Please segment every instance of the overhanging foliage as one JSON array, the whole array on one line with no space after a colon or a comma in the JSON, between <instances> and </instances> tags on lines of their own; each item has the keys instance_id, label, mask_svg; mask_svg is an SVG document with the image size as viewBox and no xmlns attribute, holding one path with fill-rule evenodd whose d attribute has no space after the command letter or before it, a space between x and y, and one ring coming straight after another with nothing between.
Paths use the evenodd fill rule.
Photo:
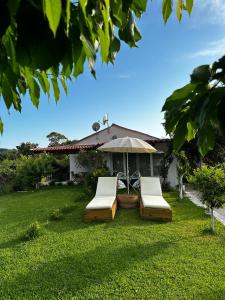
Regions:
<instances>
[{"instance_id":1,"label":"overhanging foliage","mask_svg":"<svg viewBox=\"0 0 225 300\"><path fill-rule=\"evenodd\" d=\"M214 148L215 140L218 130L225 135L225 63L225 56L210 65L203 65L196 68L191 75L190 83L179 89L173 92L171 96L167 98L162 110L165 112L165 126L166 132L174 137L174 149L179 150L186 141L196 140L199 151L202 156Z\"/></svg>"},{"instance_id":2,"label":"overhanging foliage","mask_svg":"<svg viewBox=\"0 0 225 300\"><path fill-rule=\"evenodd\" d=\"M122 40L131 47L135 47L137 42L141 39L141 35L136 24L136 19L141 17L142 13L146 10L147 0L81 0L77 1L65 0L6 0L0 2L0 94L9 110L12 106L19 112L22 108L21 97L28 92L34 106L38 107L41 90L49 97L52 88L55 100L58 101L60 96L60 83L67 94L67 85L66 81L83 73L85 62L88 62L91 73L95 76L94 66L98 52L104 63L114 63L115 58ZM177 0L177 16L180 21L183 9L186 9L190 14L194 0L181 1ZM172 11L173 0L163 0L162 12L166 23ZM0 132L3 132L3 124L0 118Z\"/></svg>"}]
</instances>

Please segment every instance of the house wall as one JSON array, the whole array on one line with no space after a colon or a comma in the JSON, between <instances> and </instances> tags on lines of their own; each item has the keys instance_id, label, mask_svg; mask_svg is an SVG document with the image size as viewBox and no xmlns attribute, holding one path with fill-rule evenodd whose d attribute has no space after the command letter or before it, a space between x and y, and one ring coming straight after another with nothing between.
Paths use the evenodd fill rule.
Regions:
<instances>
[{"instance_id":1,"label":"house wall","mask_svg":"<svg viewBox=\"0 0 225 300\"><path fill-rule=\"evenodd\" d=\"M72 173L76 174L80 173L87 172L87 169L83 168L79 163L77 159L77 154L71 154L70 157L70 180L74 179L72 177ZM171 164L168 171L168 177L167 179L169 183L172 187L174 187L178 185L177 168L177 164L176 159L174 159ZM112 155L111 153L104 153L106 164L110 170L111 172L111 174L113 174L113 170ZM157 175L153 173L153 165L152 168L152 175L155 176Z\"/></svg>"},{"instance_id":2,"label":"house wall","mask_svg":"<svg viewBox=\"0 0 225 300\"><path fill-rule=\"evenodd\" d=\"M178 185L178 181L177 166L177 161L175 157L170 165L168 172L168 175L167 179L168 181L172 188L173 187L174 187Z\"/></svg>"},{"instance_id":3,"label":"house wall","mask_svg":"<svg viewBox=\"0 0 225 300\"><path fill-rule=\"evenodd\" d=\"M81 145L92 144L96 144L105 143L115 138L125 137L126 136L138 138L145 140L151 140L151 138L155 138L149 135L124 128L114 124L113 125L97 133L84 138L76 143ZM70 180L72 180L72 172L75 174L84 172L88 171L80 165L77 160L77 154L70 154ZM168 173L168 181L172 187L177 186L178 182L177 177L176 160L174 160L170 166ZM163 153L167 152L168 147L168 143L167 142L163 143L156 143L154 146L158 151ZM105 157L106 163L112 173L113 169L112 153L104 153ZM154 175L153 170L153 164L151 166L151 175L155 176ZM152 164L154 159L153 160L151 156ZM125 162L124 164L124 170L125 168Z\"/></svg>"},{"instance_id":4,"label":"house wall","mask_svg":"<svg viewBox=\"0 0 225 300\"><path fill-rule=\"evenodd\" d=\"M151 136L146 134L137 132L135 131L120 127L116 125L112 125L112 126L94 134L87 137L83 139L76 143L77 145L81 144L83 145L90 144L94 144L105 143L110 141L114 138L126 137L126 136L143 139L143 140L147 140L152 138Z\"/></svg>"}]
</instances>

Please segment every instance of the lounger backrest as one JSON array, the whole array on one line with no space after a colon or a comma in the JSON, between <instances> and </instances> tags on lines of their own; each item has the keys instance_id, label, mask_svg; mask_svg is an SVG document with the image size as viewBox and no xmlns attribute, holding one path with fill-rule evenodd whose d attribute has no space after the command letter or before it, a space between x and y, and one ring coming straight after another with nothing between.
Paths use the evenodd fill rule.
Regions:
<instances>
[{"instance_id":1,"label":"lounger backrest","mask_svg":"<svg viewBox=\"0 0 225 300\"><path fill-rule=\"evenodd\" d=\"M96 196L116 196L117 186L117 177L99 177L98 180L97 188L96 192Z\"/></svg>"},{"instance_id":2,"label":"lounger backrest","mask_svg":"<svg viewBox=\"0 0 225 300\"><path fill-rule=\"evenodd\" d=\"M161 188L160 179L157 177L142 177L140 178L141 190L141 195L147 195L158 196L162 196L162 192Z\"/></svg>"}]
</instances>

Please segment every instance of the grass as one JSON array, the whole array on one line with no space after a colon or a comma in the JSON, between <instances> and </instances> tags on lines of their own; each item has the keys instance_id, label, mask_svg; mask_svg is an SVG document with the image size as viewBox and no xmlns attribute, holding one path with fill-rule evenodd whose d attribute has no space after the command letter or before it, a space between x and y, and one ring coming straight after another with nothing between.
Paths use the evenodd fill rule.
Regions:
<instances>
[{"instance_id":1,"label":"grass","mask_svg":"<svg viewBox=\"0 0 225 300\"><path fill-rule=\"evenodd\" d=\"M172 223L165 223L145 221L140 219L138 210L132 209L128 210L122 209L118 210L114 222L87 224L83 222L82 215L87 201L82 201L79 196L83 191L78 187L53 187L35 192L15 193L0 197L0 299L149 299L225 299L225 227L217 222L215 236L210 235L207 229L211 221L201 208L197 208L188 199L178 200L176 193L165 193L165 197L172 207L174 219ZM25 242L20 239L30 224L37 220L43 227L42 235L33 241ZM53 210L60 208L63 212L64 218L58 221L46 221Z\"/></svg>"}]
</instances>

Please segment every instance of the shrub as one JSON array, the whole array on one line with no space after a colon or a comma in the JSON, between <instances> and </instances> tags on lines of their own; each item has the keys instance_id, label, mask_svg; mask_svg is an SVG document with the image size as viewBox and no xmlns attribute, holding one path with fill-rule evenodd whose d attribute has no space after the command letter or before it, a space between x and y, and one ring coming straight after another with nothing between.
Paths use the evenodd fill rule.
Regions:
<instances>
[{"instance_id":1,"label":"shrub","mask_svg":"<svg viewBox=\"0 0 225 300\"><path fill-rule=\"evenodd\" d=\"M162 184L162 191L165 192L171 192L175 190L170 186L169 182L165 181L163 181Z\"/></svg>"},{"instance_id":2,"label":"shrub","mask_svg":"<svg viewBox=\"0 0 225 300\"><path fill-rule=\"evenodd\" d=\"M195 170L193 175L189 177L189 182L193 184L196 189L202 193L202 202L206 204L211 210L211 216L212 220L211 227L212 232L214 232L214 219L213 212L214 208L218 208L222 207L225 202L225 196L224 198L225 190L225 173L224 166L217 166L211 167L204 165L201 170L199 169Z\"/></svg>"},{"instance_id":3,"label":"shrub","mask_svg":"<svg viewBox=\"0 0 225 300\"><path fill-rule=\"evenodd\" d=\"M40 182L42 177L42 176L50 174L53 172L53 168L52 164L54 160L54 158L48 155L42 154L44 155L25 157L21 157L18 161L16 172L16 176L14 182L14 188L17 190L26 190L30 189L35 188L36 184Z\"/></svg>"},{"instance_id":4,"label":"shrub","mask_svg":"<svg viewBox=\"0 0 225 300\"><path fill-rule=\"evenodd\" d=\"M6 159L2 161L1 160L0 169L0 193L3 194L9 192L13 190L13 182L16 176L17 162L17 160L10 160Z\"/></svg>"},{"instance_id":5,"label":"shrub","mask_svg":"<svg viewBox=\"0 0 225 300\"><path fill-rule=\"evenodd\" d=\"M27 241L32 240L40 236L41 232L41 226L37 220L36 222L32 223L28 228L25 234L24 239Z\"/></svg>"},{"instance_id":6,"label":"shrub","mask_svg":"<svg viewBox=\"0 0 225 300\"><path fill-rule=\"evenodd\" d=\"M99 168L105 167L106 163L105 165L104 154L101 152L94 150L90 151L81 151L77 157L79 164L89 171L91 172Z\"/></svg>"},{"instance_id":7,"label":"shrub","mask_svg":"<svg viewBox=\"0 0 225 300\"><path fill-rule=\"evenodd\" d=\"M73 186L74 184L75 183L71 180L68 181L68 186Z\"/></svg>"},{"instance_id":8,"label":"shrub","mask_svg":"<svg viewBox=\"0 0 225 300\"><path fill-rule=\"evenodd\" d=\"M51 219L49 220L56 221L61 220L63 218L63 214L61 210L59 209L54 209L51 213L49 218Z\"/></svg>"},{"instance_id":9,"label":"shrub","mask_svg":"<svg viewBox=\"0 0 225 300\"><path fill-rule=\"evenodd\" d=\"M110 173L108 168L106 167L100 167L102 168L97 168L92 171L86 175L85 180L85 187L87 192L91 194L93 194L96 190L97 185L98 177L103 177L110 176Z\"/></svg>"},{"instance_id":10,"label":"shrub","mask_svg":"<svg viewBox=\"0 0 225 300\"><path fill-rule=\"evenodd\" d=\"M68 180L69 176L69 159L68 157L58 158L53 157L52 164L52 169L53 169L51 173L52 173L52 178L53 176L54 180L59 182Z\"/></svg>"}]
</instances>

